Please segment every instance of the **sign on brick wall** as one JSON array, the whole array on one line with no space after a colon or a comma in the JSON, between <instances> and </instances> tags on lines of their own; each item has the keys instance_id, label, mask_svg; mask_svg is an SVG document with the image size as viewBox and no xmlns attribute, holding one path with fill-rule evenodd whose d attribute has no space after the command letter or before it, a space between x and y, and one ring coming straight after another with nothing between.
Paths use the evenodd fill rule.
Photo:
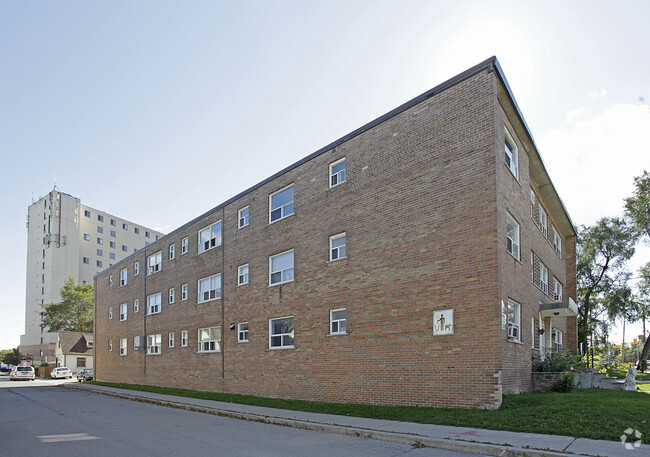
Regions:
<instances>
[{"instance_id":1,"label":"sign on brick wall","mask_svg":"<svg viewBox=\"0 0 650 457\"><path fill-rule=\"evenodd\" d=\"M433 316L434 321L433 324L433 335L446 335L453 334L453 309L448 310L434 311Z\"/></svg>"}]
</instances>

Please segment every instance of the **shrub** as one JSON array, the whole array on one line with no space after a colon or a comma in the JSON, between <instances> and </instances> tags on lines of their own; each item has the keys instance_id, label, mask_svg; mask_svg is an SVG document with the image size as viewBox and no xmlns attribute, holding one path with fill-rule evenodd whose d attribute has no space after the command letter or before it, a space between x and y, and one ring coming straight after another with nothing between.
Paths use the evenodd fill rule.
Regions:
<instances>
[{"instance_id":1,"label":"shrub","mask_svg":"<svg viewBox=\"0 0 650 457\"><path fill-rule=\"evenodd\" d=\"M564 373L554 381L551 387L552 391L555 392L565 393L570 392L574 389L574 382L575 376L574 372L570 371Z\"/></svg>"},{"instance_id":2,"label":"shrub","mask_svg":"<svg viewBox=\"0 0 650 457\"><path fill-rule=\"evenodd\" d=\"M647 360L641 360L641 361L639 365L640 371L643 372L647 371L648 367L648 365Z\"/></svg>"},{"instance_id":3,"label":"shrub","mask_svg":"<svg viewBox=\"0 0 650 457\"><path fill-rule=\"evenodd\" d=\"M563 349L562 351L548 352L543 357L533 360L532 365L532 372L562 372L569 371L575 368L583 368L585 364L581 361L579 356L575 356Z\"/></svg>"}]
</instances>

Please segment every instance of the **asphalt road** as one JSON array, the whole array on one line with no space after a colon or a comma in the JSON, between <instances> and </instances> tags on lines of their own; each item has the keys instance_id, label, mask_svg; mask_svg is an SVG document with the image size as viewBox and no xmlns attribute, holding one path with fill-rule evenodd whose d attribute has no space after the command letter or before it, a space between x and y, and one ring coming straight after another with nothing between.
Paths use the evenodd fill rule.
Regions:
<instances>
[{"instance_id":1,"label":"asphalt road","mask_svg":"<svg viewBox=\"0 0 650 457\"><path fill-rule=\"evenodd\" d=\"M105 396L59 386L63 381L9 381L8 376L0 376L0 456L19 456L78 457L178 456L189 455L212 456L287 456L330 457L335 456L402 457L467 457L475 455L437 449L417 448L407 445L316 432L221 417Z\"/></svg>"}]
</instances>

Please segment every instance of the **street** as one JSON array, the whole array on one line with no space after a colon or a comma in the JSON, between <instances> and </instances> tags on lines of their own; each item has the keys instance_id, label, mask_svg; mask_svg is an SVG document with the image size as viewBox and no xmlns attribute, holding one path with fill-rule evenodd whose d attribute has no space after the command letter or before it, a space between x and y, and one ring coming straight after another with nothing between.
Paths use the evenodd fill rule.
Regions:
<instances>
[{"instance_id":1,"label":"street","mask_svg":"<svg viewBox=\"0 0 650 457\"><path fill-rule=\"evenodd\" d=\"M50 457L65 456L174 456L190 454L212 456L352 456L459 457L476 455L431 448L415 448L408 445L302 430L222 417L132 401L61 387L62 380L9 381L8 376L0 376L0 404L2 408L0 419L0 455L15 456L22 455L27 456L46 455Z\"/></svg>"}]
</instances>

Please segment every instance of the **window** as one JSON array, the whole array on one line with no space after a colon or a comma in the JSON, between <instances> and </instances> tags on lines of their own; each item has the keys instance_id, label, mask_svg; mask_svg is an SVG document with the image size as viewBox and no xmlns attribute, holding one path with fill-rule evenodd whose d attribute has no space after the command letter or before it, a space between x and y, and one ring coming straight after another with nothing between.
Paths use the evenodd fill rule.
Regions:
<instances>
[{"instance_id":1,"label":"window","mask_svg":"<svg viewBox=\"0 0 650 457\"><path fill-rule=\"evenodd\" d=\"M112 352L112 341L110 338L108 341L108 351L111 352Z\"/></svg>"},{"instance_id":2,"label":"window","mask_svg":"<svg viewBox=\"0 0 650 457\"><path fill-rule=\"evenodd\" d=\"M198 252L201 253L220 245L221 245L221 221L220 221L200 231L199 230L198 239L199 237L198 248Z\"/></svg>"},{"instance_id":3,"label":"window","mask_svg":"<svg viewBox=\"0 0 650 457\"><path fill-rule=\"evenodd\" d=\"M135 227L134 230L135 234L140 234L140 229L137 227Z\"/></svg>"},{"instance_id":4,"label":"window","mask_svg":"<svg viewBox=\"0 0 650 457\"><path fill-rule=\"evenodd\" d=\"M541 205L540 204L539 211L539 227L545 238L546 236L547 238L547 215L545 211Z\"/></svg>"},{"instance_id":5,"label":"window","mask_svg":"<svg viewBox=\"0 0 650 457\"><path fill-rule=\"evenodd\" d=\"M174 332L169 332L168 339L168 347L173 348L175 343L174 338Z\"/></svg>"},{"instance_id":6,"label":"window","mask_svg":"<svg viewBox=\"0 0 650 457\"><path fill-rule=\"evenodd\" d=\"M161 334L157 334L153 335L147 335L147 354L153 355L161 353Z\"/></svg>"},{"instance_id":7,"label":"window","mask_svg":"<svg viewBox=\"0 0 650 457\"><path fill-rule=\"evenodd\" d=\"M504 129L505 133L505 160L506 164L515 177L518 179L518 150L516 144L506 128Z\"/></svg>"},{"instance_id":8,"label":"window","mask_svg":"<svg viewBox=\"0 0 650 457\"><path fill-rule=\"evenodd\" d=\"M333 261L345 258L346 256L346 233L342 233L337 235L330 237L330 261Z\"/></svg>"},{"instance_id":9,"label":"window","mask_svg":"<svg viewBox=\"0 0 650 457\"><path fill-rule=\"evenodd\" d=\"M188 238L186 237L187 238L183 238L181 242L181 255L186 254L188 251L189 242L188 244Z\"/></svg>"},{"instance_id":10,"label":"window","mask_svg":"<svg viewBox=\"0 0 650 457\"><path fill-rule=\"evenodd\" d=\"M548 270L544 265L540 263L540 288L544 293L548 294Z\"/></svg>"},{"instance_id":11,"label":"window","mask_svg":"<svg viewBox=\"0 0 650 457\"><path fill-rule=\"evenodd\" d=\"M108 310L108 319L112 319L113 315L112 311L112 307L111 306Z\"/></svg>"},{"instance_id":12,"label":"window","mask_svg":"<svg viewBox=\"0 0 650 457\"><path fill-rule=\"evenodd\" d=\"M155 314L161 312L161 293L157 293L147 297L147 314Z\"/></svg>"},{"instance_id":13,"label":"window","mask_svg":"<svg viewBox=\"0 0 650 457\"><path fill-rule=\"evenodd\" d=\"M244 323L239 323L238 326L238 337L237 342L248 342L248 323L246 322Z\"/></svg>"},{"instance_id":14,"label":"window","mask_svg":"<svg viewBox=\"0 0 650 457\"><path fill-rule=\"evenodd\" d=\"M101 249L97 249L96 252L97 256L103 256L103 251Z\"/></svg>"},{"instance_id":15,"label":"window","mask_svg":"<svg viewBox=\"0 0 650 457\"><path fill-rule=\"evenodd\" d=\"M112 226L116 226L116 221L115 219L111 219L110 221L110 225Z\"/></svg>"},{"instance_id":16,"label":"window","mask_svg":"<svg viewBox=\"0 0 650 457\"><path fill-rule=\"evenodd\" d=\"M103 239L101 237L97 237L97 244L102 245L103 245Z\"/></svg>"},{"instance_id":17,"label":"window","mask_svg":"<svg viewBox=\"0 0 650 457\"><path fill-rule=\"evenodd\" d=\"M103 262L101 260L97 260L96 262L96 266L101 268L103 266Z\"/></svg>"},{"instance_id":18,"label":"window","mask_svg":"<svg viewBox=\"0 0 650 457\"><path fill-rule=\"evenodd\" d=\"M248 284L249 282L249 266L250 265L246 264L238 267L238 280L237 285L241 285Z\"/></svg>"},{"instance_id":19,"label":"window","mask_svg":"<svg viewBox=\"0 0 650 457\"><path fill-rule=\"evenodd\" d=\"M294 251L292 250L269 257L270 285L280 284L292 281L294 280Z\"/></svg>"},{"instance_id":20,"label":"window","mask_svg":"<svg viewBox=\"0 0 650 457\"><path fill-rule=\"evenodd\" d=\"M242 228L249 225L249 207L247 206L238 211L238 228Z\"/></svg>"},{"instance_id":21,"label":"window","mask_svg":"<svg viewBox=\"0 0 650 457\"><path fill-rule=\"evenodd\" d=\"M127 339L125 338L120 338L120 346L119 355L122 356L126 356L127 354Z\"/></svg>"},{"instance_id":22,"label":"window","mask_svg":"<svg viewBox=\"0 0 650 457\"><path fill-rule=\"evenodd\" d=\"M135 299L134 302L133 309L134 313L138 313L139 311L139 299Z\"/></svg>"},{"instance_id":23,"label":"window","mask_svg":"<svg viewBox=\"0 0 650 457\"><path fill-rule=\"evenodd\" d=\"M127 304L125 303L120 305L120 321L126 321L127 319Z\"/></svg>"},{"instance_id":24,"label":"window","mask_svg":"<svg viewBox=\"0 0 650 457\"><path fill-rule=\"evenodd\" d=\"M169 247L169 260L173 260L175 257L175 244L171 244Z\"/></svg>"},{"instance_id":25,"label":"window","mask_svg":"<svg viewBox=\"0 0 650 457\"><path fill-rule=\"evenodd\" d=\"M123 230L128 230L128 224L124 223L122 225Z\"/></svg>"},{"instance_id":26,"label":"window","mask_svg":"<svg viewBox=\"0 0 650 457\"><path fill-rule=\"evenodd\" d=\"M555 302L561 302L563 298L563 287L561 283L556 279L555 281L554 279L554 294L553 294Z\"/></svg>"},{"instance_id":27,"label":"window","mask_svg":"<svg viewBox=\"0 0 650 457\"><path fill-rule=\"evenodd\" d=\"M187 330L183 330L181 333L181 346L184 347L188 347L188 332Z\"/></svg>"},{"instance_id":28,"label":"window","mask_svg":"<svg viewBox=\"0 0 650 457\"><path fill-rule=\"evenodd\" d=\"M198 352L216 352L220 351L221 327L217 326L218 327L202 328L198 329Z\"/></svg>"},{"instance_id":29,"label":"window","mask_svg":"<svg viewBox=\"0 0 650 457\"><path fill-rule=\"evenodd\" d=\"M552 227L553 245L553 247L558 256L562 257L562 241L560 236L555 227Z\"/></svg>"},{"instance_id":30,"label":"window","mask_svg":"<svg viewBox=\"0 0 650 457\"><path fill-rule=\"evenodd\" d=\"M83 237L84 240L86 241L90 241L90 235L88 234L84 234Z\"/></svg>"},{"instance_id":31,"label":"window","mask_svg":"<svg viewBox=\"0 0 650 457\"><path fill-rule=\"evenodd\" d=\"M97 232L99 233L103 233L103 227L101 226L97 226Z\"/></svg>"},{"instance_id":32,"label":"window","mask_svg":"<svg viewBox=\"0 0 650 457\"><path fill-rule=\"evenodd\" d=\"M221 276L222 275L218 274L207 278L201 279L198 282L198 303L201 303L220 298L221 296Z\"/></svg>"},{"instance_id":33,"label":"window","mask_svg":"<svg viewBox=\"0 0 650 457\"><path fill-rule=\"evenodd\" d=\"M536 346L536 336L537 332L535 323L535 319L533 316L531 319L531 348L533 348L533 350Z\"/></svg>"},{"instance_id":34,"label":"window","mask_svg":"<svg viewBox=\"0 0 650 457\"><path fill-rule=\"evenodd\" d=\"M139 275L139 262L135 262L134 265L134 276Z\"/></svg>"},{"instance_id":35,"label":"window","mask_svg":"<svg viewBox=\"0 0 650 457\"><path fill-rule=\"evenodd\" d=\"M126 245L122 245L122 250L123 252L127 252L128 250L127 246Z\"/></svg>"},{"instance_id":36,"label":"window","mask_svg":"<svg viewBox=\"0 0 650 457\"><path fill-rule=\"evenodd\" d=\"M103 215L98 215L97 218L98 221L103 222L104 220L104 219Z\"/></svg>"},{"instance_id":37,"label":"window","mask_svg":"<svg viewBox=\"0 0 650 457\"><path fill-rule=\"evenodd\" d=\"M554 351L558 351L563 349L563 333L559 330L553 327L551 336L553 349Z\"/></svg>"},{"instance_id":38,"label":"window","mask_svg":"<svg viewBox=\"0 0 650 457\"><path fill-rule=\"evenodd\" d=\"M91 215L90 211L86 210L84 210L84 216L86 217L90 217Z\"/></svg>"},{"instance_id":39,"label":"window","mask_svg":"<svg viewBox=\"0 0 650 457\"><path fill-rule=\"evenodd\" d=\"M534 215L534 207L536 203L536 196L533 190L531 188L530 191L530 214L532 219Z\"/></svg>"},{"instance_id":40,"label":"window","mask_svg":"<svg viewBox=\"0 0 650 457\"><path fill-rule=\"evenodd\" d=\"M508 338L512 340L520 342L521 341L520 326L520 304L509 299L508 304L507 316L508 322L507 329L508 327Z\"/></svg>"},{"instance_id":41,"label":"window","mask_svg":"<svg viewBox=\"0 0 650 457\"><path fill-rule=\"evenodd\" d=\"M145 236L146 238L150 238L150 233L149 231L145 231Z\"/></svg>"},{"instance_id":42,"label":"window","mask_svg":"<svg viewBox=\"0 0 650 457\"><path fill-rule=\"evenodd\" d=\"M84 357L77 357L77 367L80 368L86 367L86 358Z\"/></svg>"},{"instance_id":43,"label":"window","mask_svg":"<svg viewBox=\"0 0 650 457\"><path fill-rule=\"evenodd\" d=\"M169 304L173 304L175 301L175 288L170 288L168 294L168 296Z\"/></svg>"},{"instance_id":44,"label":"window","mask_svg":"<svg viewBox=\"0 0 650 457\"><path fill-rule=\"evenodd\" d=\"M519 225L510 214L507 214L507 251L511 254L518 260L520 259L520 227Z\"/></svg>"},{"instance_id":45,"label":"window","mask_svg":"<svg viewBox=\"0 0 650 457\"><path fill-rule=\"evenodd\" d=\"M188 286L187 284L183 284L181 288L181 300L183 301L188 299Z\"/></svg>"},{"instance_id":46,"label":"window","mask_svg":"<svg viewBox=\"0 0 650 457\"><path fill-rule=\"evenodd\" d=\"M269 349L280 348L294 348L294 317L288 317L269 320Z\"/></svg>"},{"instance_id":47,"label":"window","mask_svg":"<svg viewBox=\"0 0 650 457\"><path fill-rule=\"evenodd\" d=\"M116 231L112 230L110 230L110 236L112 237L116 237Z\"/></svg>"},{"instance_id":48,"label":"window","mask_svg":"<svg viewBox=\"0 0 650 457\"><path fill-rule=\"evenodd\" d=\"M113 276L111 275L109 275L109 286L112 287L113 285Z\"/></svg>"},{"instance_id":49,"label":"window","mask_svg":"<svg viewBox=\"0 0 650 457\"><path fill-rule=\"evenodd\" d=\"M346 309L330 310L330 334L346 334Z\"/></svg>"},{"instance_id":50,"label":"window","mask_svg":"<svg viewBox=\"0 0 650 457\"><path fill-rule=\"evenodd\" d=\"M294 187L293 184L275 193L270 195L270 201L269 208L270 216L269 223L276 221L294 214Z\"/></svg>"},{"instance_id":51,"label":"window","mask_svg":"<svg viewBox=\"0 0 650 457\"><path fill-rule=\"evenodd\" d=\"M115 249L116 247L116 243L114 241L110 241L109 243L109 247Z\"/></svg>"},{"instance_id":52,"label":"window","mask_svg":"<svg viewBox=\"0 0 650 457\"><path fill-rule=\"evenodd\" d=\"M346 180L346 164L345 157L329 165L330 187L334 187L345 182Z\"/></svg>"},{"instance_id":53,"label":"window","mask_svg":"<svg viewBox=\"0 0 650 457\"><path fill-rule=\"evenodd\" d=\"M147 274L150 275L161 270L162 255L162 251L160 251L148 257L148 267Z\"/></svg>"},{"instance_id":54,"label":"window","mask_svg":"<svg viewBox=\"0 0 650 457\"><path fill-rule=\"evenodd\" d=\"M128 279L128 269L125 268L120 271L120 286L124 286L127 285Z\"/></svg>"},{"instance_id":55,"label":"window","mask_svg":"<svg viewBox=\"0 0 650 457\"><path fill-rule=\"evenodd\" d=\"M87 257L83 257L83 262L84 264L88 264L90 263L90 259Z\"/></svg>"}]
</instances>

